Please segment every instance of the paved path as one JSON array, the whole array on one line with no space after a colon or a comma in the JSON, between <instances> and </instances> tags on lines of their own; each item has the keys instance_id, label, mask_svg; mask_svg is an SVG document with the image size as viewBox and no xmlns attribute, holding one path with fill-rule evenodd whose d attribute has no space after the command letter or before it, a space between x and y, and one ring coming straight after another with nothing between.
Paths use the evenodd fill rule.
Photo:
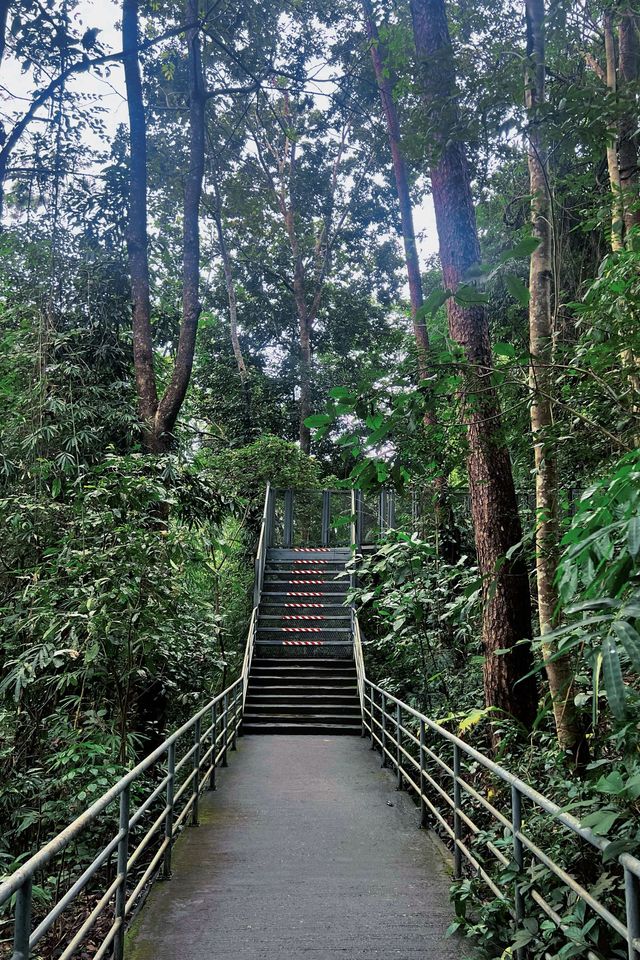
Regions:
<instances>
[{"instance_id":1,"label":"paved path","mask_svg":"<svg viewBox=\"0 0 640 960\"><path fill-rule=\"evenodd\" d=\"M203 797L200 827L188 829L175 847L173 880L155 885L128 942L127 960L402 960L457 960L465 954L459 940L443 938L453 914L448 900L449 877L436 841L416 827L418 811L409 798L395 789L395 780L379 767L379 756L368 749L368 742L356 737L291 736L246 736L238 741L238 753L230 753L230 768L220 772L217 791Z\"/></svg>"}]
</instances>

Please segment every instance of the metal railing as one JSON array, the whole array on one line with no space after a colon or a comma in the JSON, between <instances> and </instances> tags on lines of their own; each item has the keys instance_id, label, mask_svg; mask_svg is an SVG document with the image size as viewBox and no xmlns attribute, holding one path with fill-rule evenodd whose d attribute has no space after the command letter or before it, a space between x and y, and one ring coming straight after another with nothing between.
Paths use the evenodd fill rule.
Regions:
<instances>
[{"instance_id":1,"label":"metal railing","mask_svg":"<svg viewBox=\"0 0 640 960\"><path fill-rule=\"evenodd\" d=\"M202 708L60 833L28 860L0 886L0 906L15 898L12 960L28 960L36 946L96 877L101 876L101 887L97 892L92 885L91 894L95 902L78 929L65 945L60 960L71 958L102 916L110 913L112 922L99 943L93 960L99 960L111 951L115 960L122 960L126 922L146 886L161 872L166 879L170 876L172 848L176 838L186 824L198 825L199 797L206 788L215 789L216 767L227 766L227 751L235 748L242 716L244 676L240 677ZM117 830L66 892L60 896L34 929L32 923L33 888L39 874L102 817L118 801ZM154 773L155 779L144 798L131 810L132 788L143 785L145 789ZM159 801L161 810L154 809L151 823L140 837L135 829ZM109 876L114 856L116 860L115 876ZM132 874L134 885L129 889Z\"/></svg>"},{"instance_id":2,"label":"metal railing","mask_svg":"<svg viewBox=\"0 0 640 960\"><path fill-rule=\"evenodd\" d=\"M398 789L412 790L420 804L420 826L427 826L430 814L452 845L455 879L466 874L481 879L493 896L504 902L517 930L522 930L532 911L545 914L561 932L568 934L569 923L536 887L535 879L526 867L538 864L606 923L626 945L629 960L640 960L640 860L627 852L611 858L623 872L626 915L621 919L550 855L539 836L531 837L537 814L544 816L545 839L551 826L568 832L603 854L611 841L596 834L565 810L452 733L372 682L366 676L360 628L355 618L354 651L362 709L363 736L369 736L372 749L380 750L383 765L396 773ZM511 797L506 815L471 783L478 770L504 786ZM511 890L504 884L500 887L491 873L492 866L512 870L515 876ZM486 821L500 827L509 841L507 849L492 836ZM598 949L586 949L588 960L608 960ZM434 749L437 745L452 749L449 763ZM478 824L473 818L480 809L485 822ZM514 951L519 960L527 955L523 947ZM487 853L470 849L477 844Z\"/></svg>"}]
</instances>

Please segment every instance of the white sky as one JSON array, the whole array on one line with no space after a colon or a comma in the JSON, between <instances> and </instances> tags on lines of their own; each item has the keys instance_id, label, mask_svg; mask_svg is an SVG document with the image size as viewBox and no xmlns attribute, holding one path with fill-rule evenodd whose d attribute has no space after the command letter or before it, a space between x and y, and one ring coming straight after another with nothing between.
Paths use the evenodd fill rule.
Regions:
<instances>
[{"instance_id":1,"label":"white sky","mask_svg":"<svg viewBox=\"0 0 640 960\"><path fill-rule=\"evenodd\" d=\"M76 91L96 96L99 100L99 105L104 111L102 118L108 133L115 130L119 124L127 122L127 113L124 95L124 79L122 65L117 63L111 66L109 77L103 79L92 73L83 73L73 78L72 83ZM78 6L79 18L76 25L77 32L81 37L85 29L97 27L102 31L98 39L107 52L115 52L121 49L120 23L122 6L114 0L81 0ZM414 208L414 217L419 251L423 264L427 257L437 251L437 240L434 211L431 197L427 196L420 205ZM3 110L10 106L12 97L23 97L33 88L28 74L22 74L19 66L8 54L2 64L0 94L3 101Z\"/></svg>"}]
</instances>

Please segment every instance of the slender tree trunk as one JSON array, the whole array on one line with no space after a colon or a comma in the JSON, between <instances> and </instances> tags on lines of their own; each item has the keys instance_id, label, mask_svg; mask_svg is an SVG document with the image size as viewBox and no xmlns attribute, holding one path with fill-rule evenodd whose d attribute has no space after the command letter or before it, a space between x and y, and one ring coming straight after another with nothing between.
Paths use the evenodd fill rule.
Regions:
<instances>
[{"instance_id":1,"label":"slender tree trunk","mask_svg":"<svg viewBox=\"0 0 640 960\"><path fill-rule=\"evenodd\" d=\"M249 373L243 355L237 328L237 303L231 261L225 239L222 220L221 196L217 179L214 176L214 192L216 200L216 206L214 215L225 279L225 283L229 307L229 320L230 338L245 401L247 421L247 428L251 431L251 398Z\"/></svg>"},{"instance_id":2,"label":"slender tree trunk","mask_svg":"<svg viewBox=\"0 0 640 960\"><path fill-rule=\"evenodd\" d=\"M420 268L415 235L412 206L406 166L401 146L401 138L397 111L393 96L392 84L385 61L385 53L381 43L373 12L371 0L362 0L367 35L370 43L371 56L387 128L400 212L402 234L409 289L411 310L414 332L419 353L420 373L423 378L428 374L427 361L429 346L428 332L419 312L423 304L423 293Z\"/></svg>"},{"instance_id":3,"label":"slender tree trunk","mask_svg":"<svg viewBox=\"0 0 640 960\"><path fill-rule=\"evenodd\" d=\"M313 318L308 307L304 264L296 230L295 215L294 185L296 169L296 142L289 142L289 161L288 190L285 192L283 183L282 207L287 234L294 264L293 291L298 319L299 333L300 380L299 409L299 440L301 451L309 456L311 448L311 429L304 423L311 413L312 344L311 337ZM290 117L288 98L285 97L285 117Z\"/></svg>"},{"instance_id":4,"label":"slender tree trunk","mask_svg":"<svg viewBox=\"0 0 640 960\"><path fill-rule=\"evenodd\" d=\"M206 97L200 45L200 32L198 24L198 0L186 0L185 8L186 22L195 25L187 29L190 134L189 151L189 162L185 185L183 216L183 285L182 308L183 312L176 357L171 379L159 404L156 416L156 433L163 438L172 431L187 391L193 364L198 323L201 307L199 298L200 256L199 216L205 161L205 109Z\"/></svg>"},{"instance_id":5,"label":"slender tree trunk","mask_svg":"<svg viewBox=\"0 0 640 960\"><path fill-rule=\"evenodd\" d=\"M146 124L138 52L139 39L138 14L139 0L124 0L122 21L123 57L130 131L130 172L129 217L127 241L129 268L131 282L134 367L140 416L145 428L145 441L150 451L156 450L157 444L154 423L158 402L153 359L153 344L150 317L150 298L147 220L147 165Z\"/></svg>"},{"instance_id":6,"label":"slender tree trunk","mask_svg":"<svg viewBox=\"0 0 640 960\"><path fill-rule=\"evenodd\" d=\"M6 46L6 33L9 9L11 4L9 0L0 0L0 66L2 62Z\"/></svg>"},{"instance_id":7,"label":"slender tree trunk","mask_svg":"<svg viewBox=\"0 0 640 960\"><path fill-rule=\"evenodd\" d=\"M490 382L492 362L488 323L484 308L479 305L464 306L451 298L448 303L449 332L453 340L464 346L467 362L466 384L462 401L463 415L468 424L468 474L478 562L484 581L483 635L485 654L484 686L487 705L508 711L529 729L538 711L535 679L527 675L533 666L531 647L531 603L526 563L520 558L506 559L507 551L521 540L522 535L509 454L502 439L498 397ZM432 160L430 171L445 288L455 291L480 259L478 235L466 157L458 135L452 132L458 123L454 61L443 0L410 0L417 55L422 74L424 104L432 134L437 141L437 156Z\"/></svg>"},{"instance_id":8,"label":"slender tree trunk","mask_svg":"<svg viewBox=\"0 0 640 960\"><path fill-rule=\"evenodd\" d=\"M631 102L625 103L620 122L619 139L619 161L620 183L624 207L624 218L625 236L631 228L640 224L640 205L638 193L638 178L637 100L634 93ZM621 11L618 31L619 45L619 80L620 92L622 96L628 95L629 84L637 83L640 73L640 59L639 14L629 7Z\"/></svg>"},{"instance_id":9,"label":"slender tree trunk","mask_svg":"<svg viewBox=\"0 0 640 960\"><path fill-rule=\"evenodd\" d=\"M540 242L530 259L529 304L531 406L530 411L536 473L536 567L539 623L558 740L561 747L578 757L584 740L572 693L573 679L573 660L567 656L551 660L556 653L555 644L544 641L544 636L557 626L559 599L555 581L559 556L560 527L559 523L556 446L553 434L552 385L551 366L553 358L552 287L552 220L546 151L538 113L545 100L545 71L544 0L526 0L527 48L528 59L525 80L525 103L528 114L528 161L530 184L532 233Z\"/></svg>"},{"instance_id":10,"label":"slender tree trunk","mask_svg":"<svg viewBox=\"0 0 640 960\"><path fill-rule=\"evenodd\" d=\"M371 0L362 0L366 28L374 71L386 122L400 212L401 226L409 290L412 322L418 357L418 371L421 380L425 380L430 376L429 361L430 345L427 327L420 312L424 302L421 273L416 241L411 198L406 165L402 150L400 128L391 80L386 62L386 52L381 42L374 16ZM435 478L436 498L435 510L438 528L441 532L442 552L447 562L454 563L459 559L461 551L460 533L457 527L451 505L446 477L441 473ZM423 418L427 427L435 428L439 426L436 412L428 408Z\"/></svg>"},{"instance_id":11,"label":"slender tree trunk","mask_svg":"<svg viewBox=\"0 0 640 960\"><path fill-rule=\"evenodd\" d=\"M618 157L618 141L619 133L617 119L610 127L608 132L607 153L607 163L612 199L611 226L611 247L614 252L621 250L623 246L624 210L622 189ZM603 17L603 22L605 45L606 71L605 75L607 87L610 93L615 96L617 92L616 57L612 14L610 10L606 10Z\"/></svg>"}]
</instances>

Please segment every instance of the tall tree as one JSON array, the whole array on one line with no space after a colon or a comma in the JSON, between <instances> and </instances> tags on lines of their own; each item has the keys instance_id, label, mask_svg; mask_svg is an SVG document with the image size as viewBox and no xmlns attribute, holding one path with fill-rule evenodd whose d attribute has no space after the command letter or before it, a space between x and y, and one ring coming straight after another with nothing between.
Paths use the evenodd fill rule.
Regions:
<instances>
[{"instance_id":1,"label":"tall tree","mask_svg":"<svg viewBox=\"0 0 640 960\"><path fill-rule=\"evenodd\" d=\"M264 122L254 130L254 139L261 170L281 216L289 246L291 263L291 287L297 315L299 355L299 440L302 451L309 454L311 445L311 431L305 422L311 412L313 373L312 351L314 326L317 319L330 267L332 248L349 212L348 201L341 211L336 210L336 195L347 146L349 120L342 121L328 177L327 194L323 214L315 225L313 238L305 235L302 212L298 207L298 139L302 133L308 107L286 89L279 101L280 116L275 134L271 137ZM362 171L352 190L357 189Z\"/></svg>"},{"instance_id":2,"label":"tall tree","mask_svg":"<svg viewBox=\"0 0 640 960\"><path fill-rule=\"evenodd\" d=\"M138 53L138 20L139 0L123 0L123 48L125 52L125 76L130 123L130 224L128 245L133 307L134 360L140 415L145 427L145 440L150 452L161 452L167 448L188 387L192 369L200 307L199 294L200 250L199 215L205 160L205 114L206 94L200 46L200 24L198 18L198 0L185 0L189 112L189 158L184 191L183 222L182 317L171 378L162 396L158 395L153 360L153 343L150 316L147 209L146 125Z\"/></svg>"},{"instance_id":3,"label":"tall tree","mask_svg":"<svg viewBox=\"0 0 640 960\"><path fill-rule=\"evenodd\" d=\"M449 330L452 339L464 348L466 377L462 400L462 413L467 426L468 452L467 467L478 562L484 582L483 639L485 654L484 682L486 703L509 712L530 728L537 712L537 684L529 674L532 666L530 593L526 565L519 555L507 560L507 554L521 539L522 535L509 453L502 437L499 402L491 382L492 356L486 311L482 304L468 304L451 296L447 303ZM414 37L421 77L422 94L433 151L429 165L439 242L441 265L445 287L455 294L481 258L467 160L461 139L454 57L443 0L410 0Z\"/></svg>"},{"instance_id":4,"label":"tall tree","mask_svg":"<svg viewBox=\"0 0 640 960\"><path fill-rule=\"evenodd\" d=\"M532 234L539 242L530 259L529 293L530 378L531 396L530 415L534 449L536 492L536 569L539 625L558 739L561 746L576 756L583 741L573 694L573 670L571 657L558 657L555 645L543 639L557 624L559 598L556 583L560 536L557 463L552 404L553 322L552 301L553 295L552 222L547 155L542 123L542 110L545 100L545 0L526 0L527 56L525 79L525 102L528 118L528 161L531 201Z\"/></svg>"},{"instance_id":5,"label":"tall tree","mask_svg":"<svg viewBox=\"0 0 640 960\"><path fill-rule=\"evenodd\" d=\"M145 426L147 442L151 450L156 446L154 419L158 400L154 366L151 321L147 216L147 165L146 120L138 52L139 40L139 26L138 22L139 0L123 0L122 34L124 57L124 68L130 131L129 190L129 213L127 242L133 312L132 321L134 365L140 417Z\"/></svg>"},{"instance_id":6,"label":"tall tree","mask_svg":"<svg viewBox=\"0 0 640 960\"><path fill-rule=\"evenodd\" d=\"M401 227L409 291L412 322L418 357L418 367L420 378L425 381L430 375L429 361L430 345L428 332L422 311L424 300L419 258L416 241L411 195L407 167L402 148L398 112L394 98L392 79L385 46L381 41L371 0L362 0L366 31L369 42L371 57L386 124L400 214ZM443 553L448 561L454 562L460 557L460 541L449 499L447 479L439 470L435 480L437 500L435 507L439 525L442 531ZM425 426L437 429L439 425L436 411L429 404L424 416Z\"/></svg>"}]
</instances>

